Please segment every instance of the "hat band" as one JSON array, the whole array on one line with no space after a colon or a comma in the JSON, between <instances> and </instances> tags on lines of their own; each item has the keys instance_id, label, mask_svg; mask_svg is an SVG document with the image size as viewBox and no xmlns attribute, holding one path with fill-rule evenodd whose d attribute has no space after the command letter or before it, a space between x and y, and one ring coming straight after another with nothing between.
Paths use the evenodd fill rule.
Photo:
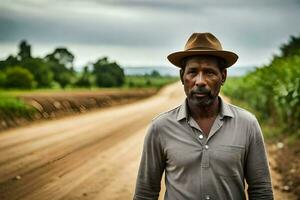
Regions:
<instances>
[{"instance_id":1,"label":"hat band","mask_svg":"<svg viewBox=\"0 0 300 200\"><path fill-rule=\"evenodd\" d=\"M218 49L207 47L196 47L192 48L186 49L186 51L193 50L212 50L217 51L221 50L222 52L222 49Z\"/></svg>"}]
</instances>

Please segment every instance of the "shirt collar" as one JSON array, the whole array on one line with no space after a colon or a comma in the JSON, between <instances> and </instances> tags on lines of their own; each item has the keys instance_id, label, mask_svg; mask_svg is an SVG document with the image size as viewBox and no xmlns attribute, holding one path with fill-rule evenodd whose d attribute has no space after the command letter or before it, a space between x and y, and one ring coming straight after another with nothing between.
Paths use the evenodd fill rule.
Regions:
<instances>
[{"instance_id":1,"label":"shirt collar","mask_svg":"<svg viewBox=\"0 0 300 200\"><path fill-rule=\"evenodd\" d=\"M221 118L222 120L225 116L230 117L234 117L234 115L230 108L228 103L224 102L221 97L218 97L220 101L220 105L221 107L219 115ZM181 105L177 114L177 120L179 121L183 119L188 119L189 116L187 104L187 99L185 99L185 101Z\"/></svg>"}]
</instances>

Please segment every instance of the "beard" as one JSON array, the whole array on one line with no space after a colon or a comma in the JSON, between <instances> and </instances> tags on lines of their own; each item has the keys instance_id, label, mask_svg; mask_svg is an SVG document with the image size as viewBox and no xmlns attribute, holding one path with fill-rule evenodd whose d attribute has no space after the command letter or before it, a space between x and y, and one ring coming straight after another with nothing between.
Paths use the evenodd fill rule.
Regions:
<instances>
[{"instance_id":1,"label":"beard","mask_svg":"<svg viewBox=\"0 0 300 200\"><path fill-rule=\"evenodd\" d=\"M198 87L195 89L190 90L189 101L195 105L199 106L200 107L204 107L212 105L217 97L217 95L215 95L210 91L212 90L207 89L204 87Z\"/></svg>"}]
</instances>

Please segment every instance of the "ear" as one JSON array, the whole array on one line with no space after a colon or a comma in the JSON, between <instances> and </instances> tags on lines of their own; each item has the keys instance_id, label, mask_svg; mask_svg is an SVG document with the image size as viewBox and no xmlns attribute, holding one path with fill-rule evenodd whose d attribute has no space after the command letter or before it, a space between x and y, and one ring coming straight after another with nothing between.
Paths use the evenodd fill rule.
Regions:
<instances>
[{"instance_id":1,"label":"ear","mask_svg":"<svg viewBox=\"0 0 300 200\"><path fill-rule=\"evenodd\" d=\"M179 72L180 74L180 79L182 84L184 84L183 78L184 72L185 71L181 68Z\"/></svg>"},{"instance_id":2,"label":"ear","mask_svg":"<svg viewBox=\"0 0 300 200\"><path fill-rule=\"evenodd\" d=\"M227 69L223 69L221 72L222 78L222 86L225 82L227 77Z\"/></svg>"}]
</instances>

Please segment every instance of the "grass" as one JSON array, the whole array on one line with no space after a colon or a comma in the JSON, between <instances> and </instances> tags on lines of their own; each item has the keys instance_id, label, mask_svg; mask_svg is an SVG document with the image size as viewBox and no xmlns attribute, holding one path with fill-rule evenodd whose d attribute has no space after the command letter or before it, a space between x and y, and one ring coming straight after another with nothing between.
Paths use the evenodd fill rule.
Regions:
<instances>
[{"instance_id":1,"label":"grass","mask_svg":"<svg viewBox=\"0 0 300 200\"><path fill-rule=\"evenodd\" d=\"M30 118L30 117L36 110L32 107L27 105L26 103L19 99L15 97L1 94L0 97L0 116L11 117L18 116L16 117L21 117Z\"/></svg>"},{"instance_id":2,"label":"grass","mask_svg":"<svg viewBox=\"0 0 300 200\"><path fill-rule=\"evenodd\" d=\"M178 81L179 79L178 77L166 76L156 76L158 77L153 76L149 76L145 75L146 76L126 76L124 88L156 88L158 89L165 85Z\"/></svg>"},{"instance_id":3,"label":"grass","mask_svg":"<svg viewBox=\"0 0 300 200\"><path fill-rule=\"evenodd\" d=\"M82 92L87 91L94 92L92 91L99 92L124 91L127 91L139 89L158 89L165 85L173 82L178 81L178 78L165 76L164 77L160 76L155 77L151 76L126 76L126 80L124 86L119 88L100 88L96 87L90 88L67 88L63 89L57 88L47 88L27 90L15 89L5 89L0 90L0 116L10 118L18 117L25 118L30 118L36 111L34 108L28 105L17 97L27 94L31 94L32 95L36 94L47 93L52 94L50 93L65 92Z\"/></svg>"},{"instance_id":4,"label":"grass","mask_svg":"<svg viewBox=\"0 0 300 200\"><path fill-rule=\"evenodd\" d=\"M114 91L118 91L123 90L125 91L138 88L154 88L158 89L168 84L175 82L179 80L180 79L176 77L166 76L160 76L156 77L148 76L147 75L143 76L139 75L141 76L126 76L125 81L125 83L123 87L113 88L101 88L97 87L85 88L76 88L68 87L63 89L61 88L39 88L30 90L14 89L0 89L0 94L4 96L16 97L21 95L28 94L48 93L63 92L71 92L92 91L99 92Z\"/></svg>"}]
</instances>

